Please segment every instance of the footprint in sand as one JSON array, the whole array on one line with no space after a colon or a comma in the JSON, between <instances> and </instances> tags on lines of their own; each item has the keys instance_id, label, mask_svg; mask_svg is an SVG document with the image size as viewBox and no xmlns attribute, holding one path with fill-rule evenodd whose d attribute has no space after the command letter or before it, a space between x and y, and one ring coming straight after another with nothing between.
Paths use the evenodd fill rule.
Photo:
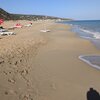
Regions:
<instances>
[{"instance_id":1,"label":"footprint in sand","mask_svg":"<svg viewBox=\"0 0 100 100\"><path fill-rule=\"evenodd\" d=\"M7 75L12 73L10 70L9 72L3 71L4 74Z\"/></svg>"},{"instance_id":2,"label":"footprint in sand","mask_svg":"<svg viewBox=\"0 0 100 100\"><path fill-rule=\"evenodd\" d=\"M23 100L33 100L33 99L30 94L24 94L26 95L21 95L20 99Z\"/></svg>"},{"instance_id":3,"label":"footprint in sand","mask_svg":"<svg viewBox=\"0 0 100 100\"><path fill-rule=\"evenodd\" d=\"M8 82L15 84L15 79L8 79Z\"/></svg>"},{"instance_id":4,"label":"footprint in sand","mask_svg":"<svg viewBox=\"0 0 100 100\"><path fill-rule=\"evenodd\" d=\"M53 83L50 85L53 90L56 90L56 85Z\"/></svg>"},{"instance_id":5,"label":"footprint in sand","mask_svg":"<svg viewBox=\"0 0 100 100\"><path fill-rule=\"evenodd\" d=\"M0 59L0 64L4 63L4 60L1 56Z\"/></svg>"},{"instance_id":6,"label":"footprint in sand","mask_svg":"<svg viewBox=\"0 0 100 100\"><path fill-rule=\"evenodd\" d=\"M2 61L1 59L0 64L4 63L3 59Z\"/></svg>"},{"instance_id":7,"label":"footprint in sand","mask_svg":"<svg viewBox=\"0 0 100 100\"><path fill-rule=\"evenodd\" d=\"M4 94L6 95L13 94L11 95L17 94L17 91L11 90L7 91L6 90Z\"/></svg>"},{"instance_id":8,"label":"footprint in sand","mask_svg":"<svg viewBox=\"0 0 100 100\"><path fill-rule=\"evenodd\" d=\"M23 74L24 76L28 74L28 71L29 70L25 69L20 72L22 76Z\"/></svg>"},{"instance_id":9,"label":"footprint in sand","mask_svg":"<svg viewBox=\"0 0 100 100\"><path fill-rule=\"evenodd\" d=\"M22 92L19 96L19 100L35 100L37 97L38 92L31 88L28 88L26 91Z\"/></svg>"}]
</instances>

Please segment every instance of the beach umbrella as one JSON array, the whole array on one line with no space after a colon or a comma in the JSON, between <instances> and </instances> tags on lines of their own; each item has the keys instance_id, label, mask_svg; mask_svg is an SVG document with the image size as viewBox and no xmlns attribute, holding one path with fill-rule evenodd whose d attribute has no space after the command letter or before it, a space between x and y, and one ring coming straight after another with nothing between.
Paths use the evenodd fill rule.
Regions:
<instances>
[{"instance_id":1,"label":"beach umbrella","mask_svg":"<svg viewBox=\"0 0 100 100\"><path fill-rule=\"evenodd\" d=\"M0 25L5 21L2 19L0 19Z\"/></svg>"}]
</instances>

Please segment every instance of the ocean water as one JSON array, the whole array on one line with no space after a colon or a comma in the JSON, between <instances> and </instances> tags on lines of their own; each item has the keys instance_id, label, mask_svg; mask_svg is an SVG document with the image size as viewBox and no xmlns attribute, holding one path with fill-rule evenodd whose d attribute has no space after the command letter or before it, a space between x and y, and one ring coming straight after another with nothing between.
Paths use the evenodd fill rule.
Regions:
<instances>
[{"instance_id":1,"label":"ocean water","mask_svg":"<svg viewBox=\"0 0 100 100\"><path fill-rule=\"evenodd\" d=\"M81 20L83 21L65 21L60 23L66 24L70 24L72 27L72 31L76 33L76 35L77 35L82 38L84 39L88 39L89 40L94 44L96 48L100 50L100 20L83 20L85 21ZM87 55L83 54L79 56L79 59L85 62L91 66L95 68L100 70L100 55L95 54L93 55Z\"/></svg>"},{"instance_id":2,"label":"ocean water","mask_svg":"<svg viewBox=\"0 0 100 100\"><path fill-rule=\"evenodd\" d=\"M88 20L84 21L66 21L62 23L67 24L71 24L69 25L73 26L73 31L79 33L78 35L81 37L88 39L100 39L100 20Z\"/></svg>"}]
</instances>

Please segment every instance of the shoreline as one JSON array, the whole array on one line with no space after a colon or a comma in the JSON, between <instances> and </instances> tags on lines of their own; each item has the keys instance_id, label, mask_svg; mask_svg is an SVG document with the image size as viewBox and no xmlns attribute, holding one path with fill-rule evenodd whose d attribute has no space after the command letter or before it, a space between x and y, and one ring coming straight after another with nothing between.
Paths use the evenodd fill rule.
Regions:
<instances>
[{"instance_id":1,"label":"shoreline","mask_svg":"<svg viewBox=\"0 0 100 100\"><path fill-rule=\"evenodd\" d=\"M90 62L89 60L86 60L84 57L90 56L91 57L92 55L81 55L79 57L79 59L91 66L91 67L96 68L97 70L100 70L100 66L96 64L92 64L92 62ZM93 55L93 56L96 56L96 55ZM98 56L97 57L98 57ZM100 56L99 56L100 57ZM90 59L91 59L91 58Z\"/></svg>"},{"instance_id":2,"label":"shoreline","mask_svg":"<svg viewBox=\"0 0 100 100\"><path fill-rule=\"evenodd\" d=\"M49 22L47 22L48 28L52 31L45 33L41 33L40 31L43 27L42 23L33 23L32 27L21 28L13 30L12 31L16 32L16 35L12 36L3 37L0 41L0 49L1 47L0 56L0 80L2 80L0 83L0 98L2 98L2 100L8 100L6 99L15 100L24 100L22 99L28 100L32 99L39 100L62 100L60 99L66 100L66 99L70 100L74 100L78 98L81 100L85 100L86 98L86 94L85 94L90 87L92 87L98 90L100 90L99 81L100 83L100 74L98 70L92 69L89 65L78 59L78 57L82 54L93 54L95 53L100 54L100 51L95 48L93 44L89 41L76 36L76 34L70 31L71 27L67 25ZM4 24L7 25L7 27L14 24L13 22L8 22ZM26 21L22 22L23 23L27 23Z\"/></svg>"},{"instance_id":3,"label":"shoreline","mask_svg":"<svg viewBox=\"0 0 100 100\"><path fill-rule=\"evenodd\" d=\"M87 55L89 54L82 54L84 55L80 55L78 58L84 62L88 64L92 67L100 70L100 65L98 60L99 59L95 57L95 63L94 65L91 60L90 62L89 59L90 61L93 56L97 56L98 57L99 56L100 57L99 55L95 54ZM83 39L86 40L90 41L94 46L96 49L100 50L100 46L99 48L100 44L99 46L98 41L97 43L95 42L99 39L95 40L95 38L83 36L80 34L80 31L75 31L76 29L74 28L78 28L69 24L66 25L70 25L71 28L72 26L71 30L73 33L74 31L77 37L78 35L78 37ZM91 58L86 59L87 56ZM93 34L89 34L87 35L91 35ZM86 32L85 35L87 34ZM94 39L94 40L93 41L93 39ZM96 61L96 59L97 59L97 60Z\"/></svg>"}]
</instances>

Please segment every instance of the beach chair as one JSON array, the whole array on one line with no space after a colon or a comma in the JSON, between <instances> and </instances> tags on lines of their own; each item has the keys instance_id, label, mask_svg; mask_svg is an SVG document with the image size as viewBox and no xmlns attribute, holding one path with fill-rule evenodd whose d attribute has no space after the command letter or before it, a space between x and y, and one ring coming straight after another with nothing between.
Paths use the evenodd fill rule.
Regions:
<instances>
[{"instance_id":1,"label":"beach chair","mask_svg":"<svg viewBox=\"0 0 100 100\"><path fill-rule=\"evenodd\" d=\"M1 36L6 35L15 35L15 33L14 32L10 32L6 29L0 29L0 34Z\"/></svg>"},{"instance_id":2,"label":"beach chair","mask_svg":"<svg viewBox=\"0 0 100 100\"><path fill-rule=\"evenodd\" d=\"M13 32L0 32L0 34L1 36L6 35L15 35L15 33Z\"/></svg>"},{"instance_id":3,"label":"beach chair","mask_svg":"<svg viewBox=\"0 0 100 100\"><path fill-rule=\"evenodd\" d=\"M17 24L7 29L10 29L21 28L24 26L18 23Z\"/></svg>"},{"instance_id":4,"label":"beach chair","mask_svg":"<svg viewBox=\"0 0 100 100\"><path fill-rule=\"evenodd\" d=\"M13 27L18 28L22 28L22 25L18 23Z\"/></svg>"},{"instance_id":5,"label":"beach chair","mask_svg":"<svg viewBox=\"0 0 100 100\"><path fill-rule=\"evenodd\" d=\"M45 30L40 30L40 32L50 32L50 30L44 29Z\"/></svg>"},{"instance_id":6,"label":"beach chair","mask_svg":"<svg viewBox=\"0 0 100 100\"><path fill-rule=\"evenodd\" d=\"M33 26L32 25L31 21L29 24L23 26L29 27Z\"/></svg>"},{"instance_id":7,"label":"beach chair","mask_svg":"<svg viewBox=\"0 0 100 100\"><path fill-rule=\"evenodd\" d=\"M0 29L0 32L6 32L8 30L4 29Z\"/></svg>"}]
</instances>

